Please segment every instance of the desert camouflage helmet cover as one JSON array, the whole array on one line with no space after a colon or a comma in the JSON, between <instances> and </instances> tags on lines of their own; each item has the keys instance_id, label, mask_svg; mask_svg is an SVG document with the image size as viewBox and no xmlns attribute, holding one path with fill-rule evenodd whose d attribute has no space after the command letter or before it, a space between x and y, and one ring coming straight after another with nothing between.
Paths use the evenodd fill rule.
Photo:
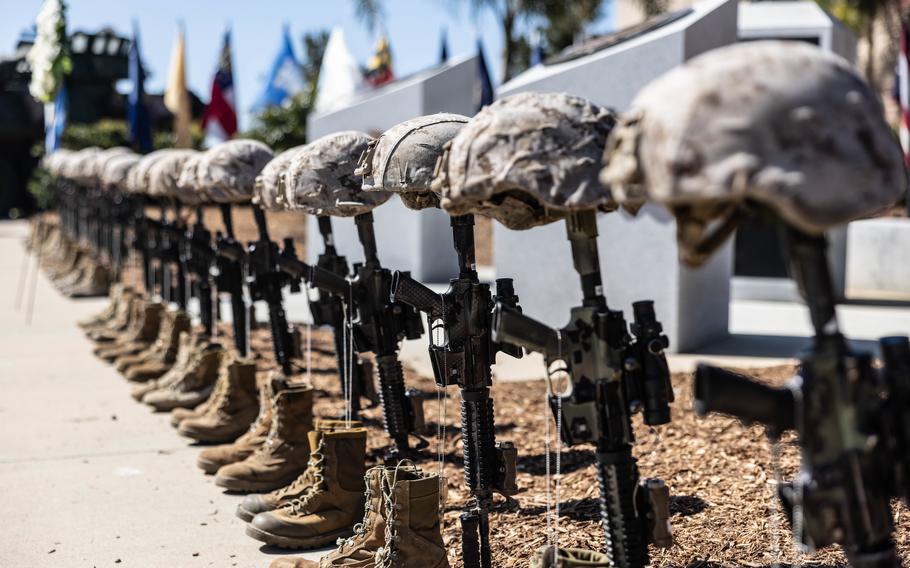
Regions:
<instances>
[{"instance_id":1,"label":"desert camouflage helmet cover","mask_svg":"<svg viewBox=\"0 0 910 568\"><path fill-rule=\"evenodd\" d=\"M103 182L102 177L103 171L109 161L119 156L131 154L133 151L126 147L112 147L93 154L91 158L87 161L83 173L83 183L94 185L101 185Z\"/></svg>"},{"instance_id":2,"label":"desert camouflage helmet cover","mask_svg":"<svg viewBox=\"0 0 910 568\"><path fill-rule=\"evenodd\" d=\"M816 235L831 227L867 215L894 202L907 187L900 148L885 121L880 104L872 90L846 61L802 42L761 41L745 43L711 51L662 76L643 89L612 134L601 177L621 202L658 201L671 207L679 218L682 250L693 248L711 219L728 216L746 200L764 204L797 229Z\"/></svg>"},{"instance_id":3,"label":"desert camouflage helmet cover","mask_svg":"<svg viewBox=\"0 0 910 568\"><path fill-rule=\"evenodd\" d=\"M55 177L61 176L61 168L64 163L73 153L73 151L66 149L59 149L52 153L44 155L41 162L44 169L51 175Z\"/></svg>"},{"instance_id":4,"label":"desert camouflage helmet cover","mask_svg":"<svg viewBox=\"0 0 910 568\"><path fill-rule=\"evenodd\" d=\"M301 145L284 151L274 157L262 170L256 178L254 186L253 202L268 210L283 210L288 208L287 199L287 193L285 188L286 172L295 155L306 146Z\"/></svg>"},{"instance_id":5,"label":"desert camouflage helmet cover","mask_svg":"<svg viewBox=\"0 0 910 568\"><path fill-rule=\"evenodd\" d=\"M178 150L173 149L160 149L152 152L142 157L129 172L126 187L127 191L138 194L145 194L149 193L149 172L151 168L157 161L170 154Z\"/></svg>"},{"instance_id":6,"label":"desert camouflage helmet cover","mask_svg":"<svg viewBox=\"0 0 910 568\"><path fill-rule=\"evenodd\" d=\"M217 145L205 152L201 162L197 166L197 177L206 182L202 188L211 200L220 203L240 203L249 201L252 197L255 178L270 160L274 157L272 151L264 144L255 140L241 139L227 141Z\"/></svg>"},{"instance_id":7,"label":"desert camouflage helmet cover","mask_svg":"<svg viewBox=\"0 0 910 568\"><path fill-rule=\"evenodd\" d=\"M173 197L179 199L180 195L177 186L178 179L187 160L198 154L196 150L186 149L179 149L172 152L156 161L148 170L149 194L158 197Z\"/></svg>"},{"instance_id":8,"label":"desert camouflage helmet cover","mask_svg":"<svg viewBox=\"0 0 910 568\"><path fill-rule=\"evenodd\" d=\"M585 209L614 210L615 206L609 191L598 180L604 146L615 121L611 111L581 98L561 93L525 93L503 98L482 110L453 138L433 187L442 194L442 207L454 215L477 213L492 217L511 229L527 229L563 218L567 212Z\"/></svg>"},{"instance_id":9,"label":"desert camouflage helmet cover","mask_svg":"<svg viewBox=\"0 0 910 568\"><path fill-rule=\"evenodd\" d=\"M94 157L102 150L96 147L89 147L77 151L68 155L61 166L61 176L73 182L79 183L83 183L86 173L92 169Z\"/></svg>"},{"instance_id":10,"label":"desert camouflage helmet cover","mask_svg":"<svg viewBox=\"0 0 910 568\"><path fill-rule=\"evenodd\" d=\"M398 124L387 130L378 138L372 141L367 151L360 160L356 173L363 176L362 188L367 191L383 190L398 193L403 203L411 209L421 209L439 206L439 197L430 190L437 162L443 151L444 145L452 139L470 119L459 114L439 113L415 118Z\"/></svg>"},{"instance_id":11,"label":"desert camouflage helmet cover","mask_svg":"<svg viewBox=\"0 0 910 568\"><path fill-rule=\"evenodd\" d=\"M197 152L184 161L180 172L176 181L175 190L175 195L179 201L187 205L195 206L211 201L203 189L206 185L205 180L199 178L200 172L204 173L204 169L200 169L200 165L204 162L204 152Z\"/></svg>"},{"instance_id":12,"label":"desert camouflage helmet cover","mask_svg":"<svg viewBox=\"0 0 910 568\"><path fill-rule=\"evenodd\" d=\"M123 189L127 181L129 173L133 167L137 164L141 157L140 155L130 152L116 155L106 162L101 173L101 182L104 187L110 189Z\"/></svg>"},{"instance_id":13,"label":"desert camouflage helmet cover","mask_svg":"<svg viewBox=\"0 0 910 568\"><path fill-rule=\"evenodd\" d=\"M366 150L371 139L365 132L347 131L328 135L306 145L294 156L286 173L287 200L291 209L299 208L316 215L353 216L370 211L388 200L392 195L385 191L362 191L362 178L355 174L357 162Z\"/></svg>"}]
</instances>

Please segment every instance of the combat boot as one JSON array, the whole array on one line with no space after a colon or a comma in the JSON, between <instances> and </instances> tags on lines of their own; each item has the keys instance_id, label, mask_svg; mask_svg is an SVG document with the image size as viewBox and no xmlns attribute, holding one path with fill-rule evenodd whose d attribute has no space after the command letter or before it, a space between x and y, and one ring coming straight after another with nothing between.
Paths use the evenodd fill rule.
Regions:
<instances>
[{"instance_id":1,"label":"combat boot","mask_svg":"<svg viewBox=\"0 0 910 568\"><path fill-rule=\"evenodd\" d=\"M246 431L258 415L258 406L256 382L256 364L249 360L233 359L226 365L222 365L218 379L223 386L218 400L209 405L202 416L187 418L181 421L178 428L180 434L203 443L224 443L234 440Z\"/></svg>"},{"instance_id":2,"label":"combat boot","mask_svg":"<svg viewBox=\"0 0 910 568\"><path fill-rule=\"evenodd\" d=\"M180 333L178 341L179 345L175 362L171 369L166 374L159 378L134 386L131 390L131 396L137 401L141 401L146 394L164 387L176 381L179 374L185 371L194 355L195 348L198 335L191 332Z\"/></svg>"},{"instance_id":3,"label":"combat boot","mask_svg":"<svg viewBox=\"0 0 910 568\"><path fill-rule=\"evenodd\" d=\"M123 371L126 379L135 382L143 382L161 377L174 365L179 347L179 338L181 333L189 332L191 328L191 322L188 314L182 310L178 310L167 318L166 325L161 328L154 345L141 354L145 356L135 364L127 366Z\"/></svg>"},{"instance_id":4,"label":"combat boot","mask_svg":"<svg viewBox=\"0 0 910 568\"><path fill-rule=\"evenodd\" d=\"M97 347L94 354L106 361L113 362L119 358L138 353L152 344L157 337L165 309L161 303L150 301L141 301L134 316L135 320L134 325L110 346Z\"/></svg>"},{"instance_id":5,"label":"combat boot","mask_svg":"<svg viewBox=\"0 0 910 568\"><path fill-rule=\"evenodd\" d=\"M129 327L133 313L133 305L138 300L139 294L132 290L125 290L122 297L118 302L114 316L108 321L89 327L85 331L88 338L99 343L111 342L116 338L115 333L123 331Z\"/></svg>"},{"instance_id":6,"label":"combat boot","mask_svg":"<svg viewBox=\"0 0 910 568\"><path fill-rule=\"evenodd\" d=\"M237 516L246 522L250 522L257 514L274 510L290 502L303 496L312 487L314 471L318 464L311 444L311 453L307 465L307 469L289 485L265 494L251 494L246 496L238 506L236 512ZM317 418L314 423L315 430L322 432L332 432L338 430L363 428L363 424L359 421L353 421L347 422L343 420ZM358 479L358 487L362 482Z\"/></svg>"},{"instance_id":7,"label":"combat boot","mask_svg":"<svg viewBox=\"0 0 910 568\"><path fill-rule=\"evenodd\" d=\"M144 361L144 359L155 355L163 343L163 336L169 336L174 324L176 312L165 307L161 315L161 320L154 340L148 347L134 354L118 356L114 365L117 370L124 374L131 367Z\"/></svg>"},{"instance_id":8,"label":"combat boot","mask_svg":"<svg viewBox=\"0 0 910 568\"><path fill-rule=\"evenodd\" d=\"M439 501L439 477L434 475L425 474L415 467L403 463L396 467L377 467L367 471L367 504L363 523L354 527L354 535L341 543L340 547L317 562L296 559L298 568L449 568L440 528Z\"/></svg>"},{"instance_id":9,"label":"combat boot","mask_svg":"<svg viewBox=\"0 0 910 568\"><path fill-rule=\"evenodd\" d=\"M204 416L212 406L219 404L227 391L228 381L220 380L226 371L225 369L236 357L234 352L224 351L220 360L218 370L214 387L209 397L203 402L192 408L185 408L179 407L171 410L170 423L173 427L178 428L181 422L188 418L198 418Z\"/></svg>"},{"instance_id":10,"label":"combat boot","mask_svg":"<svg viewBox=\"0 0 910 568\"><path fill-rule=\"evenodd\" d=\"M97 262L92 262L89 266L85 268L79 280L63 289L64 294L72 298L82 298L102 296L108 294L112 279L111 274L107 267Z\"/></svg>"},{"instance_id":11,"label":"combat boot","mask_svg":"<svg viewBox=\"0 0 910 568\"><path fill-rule=\"evenodd\" d=\"M84 330L88 330L104 324L113 319L116 315L118 304L122 300L127 289L125 285L117 283L111 286L109 292L109 302L102 311L77 322L77 325Z\"/></svg>"},{"instance_id":12,"label":"combat boot","mask_svg":"<svg viewBox=\"0 0 910 568\"><path fill-rule=\"evenodd\" d=\"M256 419L247 431L232 443L220 445L202 450L197 459L197 466L207 474L214 474L223 466L245 460L264 444L268 436L271 426L271 408L272 392L269 380L260 382L259 393L259 412Z\"/></svg>"},{"instance_id":13,"label":"combat boot","mask_svg":"<svg viewBox=\"0 0 910 568\"><path fill-rule=\"evenodd\" d=\"M331 430L312 430L309 435L311 454L307 471L310 483L308 489L300 496L275 510L257 514L246 529L248 535L263 542L284 548L307 549L320 547L352 535L355 522L362 516L364 507L363 478L365 473L366 445L366 429Z\"/></svg>"},{"instance_id":14,"label":"combat boot","mask_svg":"<svg viewBox=\"0 0 910 568\"><path fill-rule=\"evenodd\" d=\"M142 402L152 407L157 411L167 411L178 408L194 408L209 398L217 380L221 362L228 352L219 344L206 341L197 346L197 351L191 355L190 361L175 375L175 379L162 385L156 390L147 393L142 397Z\"/></svg>"},{"instance_id":15,"label":"combat boot","mask_svg":"<svg viewBox=\"0 0 910 568\"><path fill-rule=\"evenodd\" d=\"M608 568L613 565L606 554L594 551L579 549L565 549L552 546L543 546L535 552L530 564L530 568Z\"/></svg>"},{"instance_id":16,"label":"combat boot","mask_svg":"<svg viewBox=\"0 0 910 568\"><path fill-rule=\"evenodd\" d=\"M215 484L231 491L244 492L255 492L270 491L287 485L295 479L305 470L309 456L309 446L308 433L313 430L313 386L301 383L290 383L284 376L272 380L272 419L268 437L264 444L243 461L224 466L217 471Z\"/></svg>"}]
</instances>

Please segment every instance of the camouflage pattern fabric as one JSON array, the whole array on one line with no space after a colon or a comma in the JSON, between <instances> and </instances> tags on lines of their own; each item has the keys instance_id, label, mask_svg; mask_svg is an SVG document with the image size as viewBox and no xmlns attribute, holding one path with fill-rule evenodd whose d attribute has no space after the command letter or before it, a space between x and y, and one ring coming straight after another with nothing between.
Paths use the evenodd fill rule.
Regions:
<instances>
[{"instance_id":1,"label":"camouflage pattern fabric","mask_svg":"<svg viewBox=\"0 0 910 568\"><path fill-rule=\"evenodd\" d=\"M348 217L368 212L385 202L391 197L391 193L383 191L363 191L361 177L355 174L356 165L362 154L366 151L371 139L369 135L355 131L347 131L326 136L308 144L295 155L286 173L287 201L290 209L302 209L312 214Z\"/></svg>"},{"instance_id":2,"label":"camouflage pattern fabric","mask_svg":"<svg viewBox=\"0 0 910 568\"><path fill-rule=\"evenodd\" d=\"M285 185L286 171L294 158L305 146L298 146L280 153L271 160L262 170L255 180L252 201L267 210L283 210L288 208Z\"/></svg>"},{"instance_id":3,"label":"camouflage pattern fabric","mask_svg":"<svg viewBox=\"0 0 910 568\"><path fill-rule=\"evenodd\" d=\"M369 148L359 162L356 174L363 176L362 188L366 191L389 191L398 193L405 205L412 209L421 209L429 207L439 207L439 197L430 190L437 163L443 152L445 144L455 136L470 119L464 116L447 112L419 117L399 123L386 131L378 138L371 142Z\"/></svg>"},{"instance_id":4,"label":"camouflage pattern fabric","mask_svg":"<svg viewBox=\"0 0 910 568\"><path fill-rule=\"evenodd\" d=\"M211 201L218 203L242 203L250 201L253 193L255 178L274 156L271 150L263 143L253 140L238 139L224 142L215 146L204 153L202 160L197 166L197 176L206 182L201 188Z\"/></svg>"},{"instance_id":5,"label":"camouflage pattern fabric","mask_svg":"<svg viewBox=\"0 0 910 568\"><path fill-rule=\"evenodd\" d=\"M559 93L523 93L502 99L483 109L454 137L432 188L442 195L442 208L454 215L476 213L492 217L511 229L527 229L563 218L568 212L585 209L612 210L616 208L609 191L598 179L604 146L615 121L611 111L578 97Z\"/></svg>"}]
</instances>

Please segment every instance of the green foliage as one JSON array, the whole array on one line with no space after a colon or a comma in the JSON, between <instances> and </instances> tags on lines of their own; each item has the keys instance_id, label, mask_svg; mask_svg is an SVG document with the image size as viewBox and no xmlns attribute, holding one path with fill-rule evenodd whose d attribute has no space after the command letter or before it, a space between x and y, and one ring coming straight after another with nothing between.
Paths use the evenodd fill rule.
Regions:
<instances>
[{"instance_id":1,"label":"green foliage","mask_svg":"<svg viewBox=\"0 0 910 568\"><path fill-rule=\"evenodd\" d=\"M264 143L277 152L306 143L306 128L307 118L312 107L306 95L298 95L285 105L268 107L258 114L252 127L243 133L243 137L255 139Z\"/></svg>"},{"instance_id":2,"label":"green foliage","mask_svg":"<svg viewBox=\"0 0 910 568\"><path fill-rule=\"evenodd\" d=\"M128 127L126 121L117 119L103 119L93 124L68 124L63 133L61 142L63 147L72 150L77 150L88 147L111 148L117 146L130 146L128 139ZM153 136L153 149L169 148L174 147L174 133L170 131L154 131ZM203 140L203 133L198 125L194 124L191 129L193 140L193 147L199 149Z\"/></svg>"},{"instance_id":3,"label":"green foliage","mask_svg":"<svg viewBox=\"0 0 910 568\"><path fill-rule=\"evenodd\" d=\"M52 183L52 177L47 170L39 166L33 170L32 176L28 182L27 187L28 192L32 195L39 210L46 210L52 205L53 199L53 192L51 191Z\"/></svg>"},{"instance_id":4,"label":"green foliage","mask_svg":"<svg viewBox=\"0 0 910 568\"><path fill-rule=\"evenodd\" d=\"M281 106L271 106L264 109L254 118L253 126L241 136L261 141L276 151L282 151L306 143L306 131L307 119L314 106L317 92L320 67L329 35L326 31L305 34L303 40L305 57L301 67L307 84L304 92L292 98Z\"/></svg>"}]
</instances>

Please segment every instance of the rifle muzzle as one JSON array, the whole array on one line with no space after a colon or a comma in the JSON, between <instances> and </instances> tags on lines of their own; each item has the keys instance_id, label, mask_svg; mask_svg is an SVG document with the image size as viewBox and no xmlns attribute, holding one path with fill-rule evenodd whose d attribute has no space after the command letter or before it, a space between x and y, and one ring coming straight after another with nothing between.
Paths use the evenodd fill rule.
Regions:
<instances>
[{"instance_id":1,"label":"rifle muzzle","mask_svg":"<svg viewBox=\"0 0 910 568\"><path fill-rule=\"evenodd\" d=\"M696 413L701 416L715 412L729 415L739 418L744 424L760 423L767 427L771 436L776 437L783 432L795 428L795 397L789 388L776 388L765 385L741 375L721 368L700 364L695 374L695 398L694 405Z\"/></svg>"}]
</instances>

